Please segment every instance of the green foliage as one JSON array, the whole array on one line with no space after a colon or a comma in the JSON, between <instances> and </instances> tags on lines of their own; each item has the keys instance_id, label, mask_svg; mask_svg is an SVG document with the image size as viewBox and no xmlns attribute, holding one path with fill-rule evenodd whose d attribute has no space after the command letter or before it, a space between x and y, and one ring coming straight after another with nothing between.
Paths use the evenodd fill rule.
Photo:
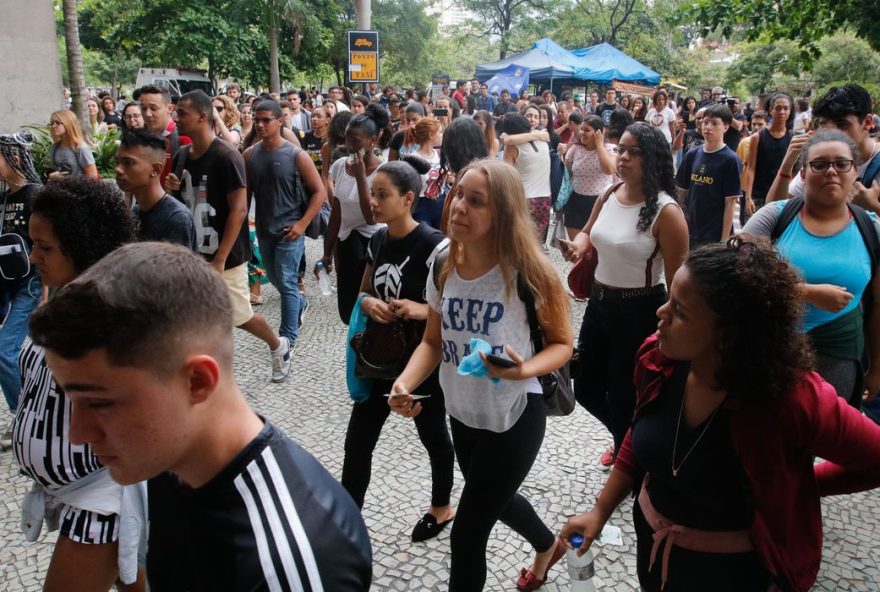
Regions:
<instances>
[{"instance_id":1,"label":"green foliage","mask_svg":"<svg viewBox=\"0 0 880 592\"><path fill-rule=\"evenodd\" d=\"M52 168L50 157L50 152L53 141L49 129L47 125L35 125L25 127L32 133L33 141L28 149L34 164L35 169L42 179L46 179L49 172Z\"/></svg>"},{"instance_id":2,"label":"green foliage","mask_svg":"<svg viewBox=\"0 0 880 592\"><path fill-rule=\"evenodd\" d=\"M876 82L880 80L880 53L871 48L867 42L849 33L841 33L821 40L818 44L821 55L815 62L812 69L812 73L816 84L820 86L827 85L836 80L847 80L860 83Z\"/></svg>"},{"instance_id":3,"label":"green foliage","mask_svg":"<svg viewBox=\"0 0 880 592\"><path fill-rule=\"evenodd\" d=\"M745 35L746 39L754 41L764 38L774 41L785 39L796 41L801 49L803 59L807 61L817 56L817 42L831 32L849 29L866 41L875 49L880 50L880 28L876 25L880 17L880 3L872 0L696 0L692 3L683 4L677 14L677 22L684 24L697 24L705 35L714 30L729 38L737 31Z\"/></svg>"},{"instance_id":4,"label":"green foliage","mask_svg":"<svg viewBox=\"0 0 880 592\"><path fill-rule=\"evenodd\" d=\"M505 57L512 46L513 32L532 19L538 20L548 18L552 13L553 4L548 0L459 0L459 4L474 13L477 17L472 24L475 33L488 41L491 36L498 36L497 46L501 57ZM492 60L487 54L483 59Z\"/></svg>"},{"instance_id":5,"label":"green foliage","mask_svg":"<svg viewBox=\"0 0 880 592\"><path fill-rule=\"evenodd\" d=\"M92 151L94 155L97 170L102 178L115 178L116 153L121 133L117 130L109 130L105 133L98 134L93 138ZM34 163L35 169L42 179L47 179L49 171L53 168L50 157L53 142L48 126L42 125L34 125L25 127L32 133L33 141L28 149Z\"/></svg>"},{"instance_id":6,"label":"green foliage","mask_svg":"<svg viewBox=\"0 0 880 592\"><path fill-rule=\"evenodd\" d=\"M751 94L761 95L770 90L794 90L803 66L800 51L794 41L782 40L774 43L747 43L739 47L740 55L726 71L724 81L725 87L742 82Z\"/></svg>"},{"instance_id":7,"label":"green foliage","mask_svg":"<svg viewBox=\"0 0 880 592\"><path fill-rule=\"evenodd\" d=\"M833 87L839 87L854 82L852 79L845 79L831 82L814 90L813 97L816 98L820 97L828 92ZM868 92L875 101L880 100L880 82L875 81L869 82L855 82L867 90Z\"/></svg>"}]
</instances>

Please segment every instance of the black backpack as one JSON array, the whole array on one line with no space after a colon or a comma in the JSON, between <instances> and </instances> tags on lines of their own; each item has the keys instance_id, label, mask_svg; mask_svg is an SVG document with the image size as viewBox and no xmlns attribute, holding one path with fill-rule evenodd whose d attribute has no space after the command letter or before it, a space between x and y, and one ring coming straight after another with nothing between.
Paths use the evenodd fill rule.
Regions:
<instances>
[{"instance_id":1,"label":"black backpack","mask_svg":"<svg viewBox=\"0 0 880 592\"><path fill-rule=\"evenodd\" d=\"M849 209L854 219L859 232L869 253L871 269L871 281L872 283L880 260L880 238L878 238L874 222L866 211L857 205L847 203ZM804 203L804 197L791 198L783 208L771 233L771 240L774 244L781 236L803 207ZM867 331L867 319L872 310L873 302L873 293L869 285L863 293L861 305L865 319L865 327Z\"/></svg>"}]
</instances>

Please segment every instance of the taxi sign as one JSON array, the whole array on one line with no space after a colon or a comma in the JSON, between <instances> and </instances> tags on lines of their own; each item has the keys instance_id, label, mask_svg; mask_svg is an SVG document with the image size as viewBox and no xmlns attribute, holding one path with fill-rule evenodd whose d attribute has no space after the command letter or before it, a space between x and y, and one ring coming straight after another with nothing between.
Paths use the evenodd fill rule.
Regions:
<instances>
[{"instance_id":1,"label":"taxi sign","mask_svg":"<svg viewBox=\"0 0 880 592\"><path fill-rule=\"evenodd\" d=\"M350 82L379 82L379 37L377 31L348 31L348 38L348 78Z\"/></svg>"}]
</instances>

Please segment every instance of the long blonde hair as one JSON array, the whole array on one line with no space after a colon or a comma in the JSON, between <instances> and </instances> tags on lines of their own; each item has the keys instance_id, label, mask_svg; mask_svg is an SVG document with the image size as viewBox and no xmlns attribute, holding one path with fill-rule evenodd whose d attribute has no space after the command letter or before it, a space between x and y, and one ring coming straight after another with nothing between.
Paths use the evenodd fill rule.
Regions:
<instances>
[{"instance_id":1,"label":"long blonde hair","mask_svg":"<svg viewBox=\"0 0 880 592\"><path fill-rule=\"evenodd\" d=\"M466 166L456 177L460 179L469 171L479 172L486 178L488 185L488 196L492 213L493 253L498 259L505 285L506 296L510 298L517 294L517 274L521 277L532 294L545 319L552 323L567 323L569 319L569 302L557 272L548 258L542 251L537 240L535 227L529 212L520 176L514 167L493 157L475 161ZM461 257L462 245L452 238L449 249L449 255L440 275L441 291L447 277Z\"/></svg>"},{"instance_id":2,"label":"long blonde hair","mask_svg":"<svg viewBox=\"0 0 880 592\"><path fill-rule=\"evenodd\" d=\"M56 144L68 144L73 147L88 146L85 137L78 119L72 110L65 109L56 111L51 114L50 119L55 118L61 121L65 129L66 134L57 140L53 139Z\"/></svg>"}]
</instances>

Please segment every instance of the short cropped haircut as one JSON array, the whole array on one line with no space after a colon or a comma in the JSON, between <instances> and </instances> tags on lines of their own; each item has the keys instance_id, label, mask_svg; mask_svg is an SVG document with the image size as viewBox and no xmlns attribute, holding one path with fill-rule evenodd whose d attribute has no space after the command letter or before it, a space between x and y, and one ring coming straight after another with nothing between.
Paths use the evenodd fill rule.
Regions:
<instances>
[{"instance_id":1,"label":"short cropped haircut","mask_svg":"<svg viewBox=\"0 0 880 592\"><path fill-rule=\"evenodd\" d=\"M733 117L731 111L727 105L719 104L716 103L706 106L703 115L703 119L710 118L719 118L727 125L731 125Z\"/></svg>"},{"instance_id":2,"label":"short cropped haircut","mask_svg":"<svg viewBox=\"0 0 880 592\"><path fill-rule=\"evenodd\" d=\"M169 104L171 103L171 95L168 88L155 85L146 85L136 90L138 98L144 94L156 94L161 95L164 103Z\"/></svg>"},{"instance_id":3,"label":"short cropped haircut","mask_svg":"<svg viewBox=\"0 0 880 592\"><path fill-rule=\"evenodd\" d=\"M274 118L281 118L283 114L282 109L286 101L280 104L273 100L263 100L254 109L254 113L267 111L271 113ZM287 104L288 108L289 104Z\"/></svg>"},{"instance_id":4,"label":"short cropped haircut","mask_svg":"<svg viewBox=\"0 0 880 592\"><path fill-rule=\"evenodd\" d=\"M196 111L207 115L208 123L213 124L215 111L213 106L212 99L200 89L198 89L184 94L179 98L178 103L185 102L190 104Z\"/></svg>"},{"instance_id":5,"label":"short cropped haircut","mask_svg":"<svg viewBox=\"0 0 880 592\"><path fill-rule=\"evenodd\" d=\"M162 376L171 375L181 361L183 346L199 339L219 349L218 360L225 371L232 372L232 306L222 277L203 260L188 249L168 243L147 242L130 244L114 251L59 291L54 298L34 312L29 322L33 342L66 359L78 359L92 351L103 348L111 365L152 369Z\"/></svg>"},{"instance_id":6,"label":"short cropped haircut","mask_svg":"<svg viewBox=\"0 0 880 592\"><path fill-rule=\"evenodd\" d=\"M121 137L119 147L129 149L139 147L162 153L164 160L166 152L166 139L157 133L144 128L137 128L125 132Z\"/></svg>"},{"instance_id":7,"label":"short cropped haircut","mask_svg":"<svg viewBox=\"0 0 880 592\"><path fill-rule=\"evenodd\" d=\"M81 273L109 253L124 244L135 240L137 222L118 188L103 181L84 176L76 176L50 181L40 191L32 204L32 214L40 216L49 223L58 239L61 252L70 258L77 273Z\"/></svg>"}]
</instances>

